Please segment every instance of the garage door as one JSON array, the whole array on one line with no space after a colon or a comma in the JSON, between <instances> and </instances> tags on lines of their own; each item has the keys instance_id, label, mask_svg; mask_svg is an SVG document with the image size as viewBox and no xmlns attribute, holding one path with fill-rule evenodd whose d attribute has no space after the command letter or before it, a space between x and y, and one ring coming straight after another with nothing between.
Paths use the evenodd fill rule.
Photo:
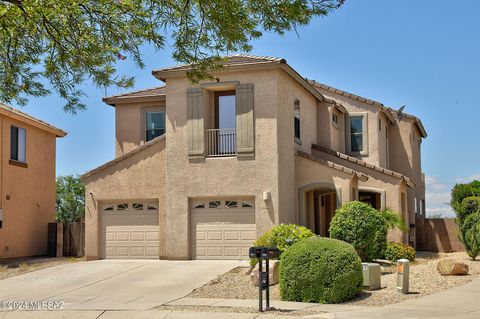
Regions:
<instances>
[{"instance_id":1,"label":"garage door","mask_svg":"<svg viewBox=\"0 0 480 319\"><path fill-rule=\"evenodd\" d=\"M102 205L101 223L102 235L101 245L102 249L102 257L109 259L159 259L159 224L158 205L155 203L140 201L130 202L110 203Z\"/></svg>"},{"instance_id":2,"label":"garage door","mask_svg":"<svg viewBox=\"0 0 480 319\"><path fill-rule=\"evenodd\" d=\"M256 234L255 213L253 200L249 201L232 199L228 200L222 200L195 200L192 205L191 212L191 218L192 258L197 259L248 259L248 250L252 245L256 238Z\"/></svg>"}]
</instances>

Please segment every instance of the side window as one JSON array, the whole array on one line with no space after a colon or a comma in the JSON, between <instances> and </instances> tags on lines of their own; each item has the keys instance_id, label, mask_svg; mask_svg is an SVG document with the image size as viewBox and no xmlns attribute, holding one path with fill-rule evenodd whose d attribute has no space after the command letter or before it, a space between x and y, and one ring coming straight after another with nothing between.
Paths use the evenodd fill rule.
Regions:
<instances>
[{"instance_id":1,"label":"side window","mask_svg":"<svg viewBox=\"0 0 480 319\"><path fill-rule=\"evenodd\" d=\"M300 111L300 101L297 99L295 99L294 102L294 133L295 139L301 140L301 130Z\"/></svg>"},{"instance_id":2,"label":"side window","mask_svg":"<svg viewBox=\"0 0 480 319\"><path fill-rule=\"evenodd\" d=\"M146 123L145 131L146 129L145 136L145 141L147 142L155 138L164 134L165 134L165 113L163 112L150 112L148 110L145 114L145 125Z\"/></svg>"},{"instance_id":3,"label":"side window","mask_svg":"<svg viewBox=\"0 0 480 319\"><path fill-rule=\"evenodd\" d=\"M350 118L350 142L351 142L350 146L351 152L360 152L364 151L364 126L363 121L364 123L364 117L362 116L353 116L351 117Z\"/></svg>"},{"instance_id":4,"label":"side window","mask_svg":"<svg viewBox=\"0 0 480 319\"><path fill-rule=\"evenodd\" d=\"M10 159L16 161L26 163L26 129L22 128L11 126L11 138Z\"/></svg>"}]
</instances>

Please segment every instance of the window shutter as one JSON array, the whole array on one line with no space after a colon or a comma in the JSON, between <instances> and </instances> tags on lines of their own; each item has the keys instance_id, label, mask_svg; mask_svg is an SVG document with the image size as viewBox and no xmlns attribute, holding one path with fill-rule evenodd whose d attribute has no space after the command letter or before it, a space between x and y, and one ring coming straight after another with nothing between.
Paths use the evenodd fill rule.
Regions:
<instances>
[{"instance_id":1,"label":"window shutter","mask_svg":"<svg viewBox=\"0 0 480 319\"><path fill-rule=\"evenodd\" d=\"M254 88L253 84L239 84L236 88L236 117L237 139L236 138L237 146L237 156L254 156L254 141L255 137L254 130Z\"/></svg>"},{"instance_id":2,"label":"window shutter","mask_svg":"<svg viewBox=\"0 0 480 319\"><path fill-rule=\"evenodd\" d=\"M189 158L204 158L204 105L203 89L199 88L189 88L187 91L187 133L188 155Z\"/></svg>"}]
</instances>

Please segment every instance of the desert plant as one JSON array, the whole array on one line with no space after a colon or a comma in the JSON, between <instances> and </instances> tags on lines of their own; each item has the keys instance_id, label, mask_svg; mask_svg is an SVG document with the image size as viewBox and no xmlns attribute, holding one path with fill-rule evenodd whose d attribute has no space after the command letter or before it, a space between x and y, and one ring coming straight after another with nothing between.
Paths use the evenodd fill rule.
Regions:
<instances>
[{"instance_id":1,"label":"desert plant","mask_svg":"<svg viewBox=\"0 0 480 319\"><path fill-rule=\"evenodd\" d=\"M380 212L365 203L354 201L345 204L337 210L330 224L330 237L336 239L342 240L351 244L355 249L360 257L364 261L370 261L377 258L382 258L387 244L387 235L388 229L387 222Z\"/></svg>"},{"instance_id":2,"label":"desert plant","mask_svg":"<svg viewBox=\"0 0 480 319\"><path fill-rule=\"evenodd\" d=\"M280 255L289 247L296 243L302 239L312 237L316 235L312 231L305 227L293 224L281 224L272 228L255 241L253 245L256 246L266 246L270 247L273 246L278 248L280 252ZM251 259L250 262L251 266L255 266L257 263L257 259Z\"/></svg>"},{"instance_id":3,"label":"desert plant","mask_svg":"<svg viewBox=\"0 0 480 319\"><path fill-rule=\"evenodd\" d=\"M400 259L407 259L410 261L414 261L416 257L416 252L414 248L408 245L400 243L394 242L390 242L387 246L385 253L385 259L394 262L398 261Z\"/></svg>"},{"instance_id":4,"label":"desert plant","mask_svg":"<svg viewBox=\"0 0 480 319\"><path fill-rule=\"evenodd\" d=\"M404 233L406 233L408 230L404 220L402 219L401 214L394 211L390 209L387 209L381 212L381 213L385 220L389 229L398 229Z\"/></svg>"},{"instance_id":5,"label":"desert plant","mask_svg":"<svg viewBox=\"0 0 480 319\"><path fill-rule=\"evenodd\" d=\"M480 253L480 212L478 209L477 211L468 215L463 222L459 227L459 237L461 241L464 245L467 253L472 260L476 260L476 258Z\"/></svg>"},{"instance_id":6,"label":"desert plant","mask_svg":"<svg viewBox=\"0 0 480 319\"><path fill-rule=\"evenodd\" d=\"M280 277L280 291L282 300L305 302L337 303L353 299L361 290L363 283L361 261L355 250L350 244L334 239L318 237L312 237L298 242L285 251L281 258Z\"/></svg>"}]
</instances>

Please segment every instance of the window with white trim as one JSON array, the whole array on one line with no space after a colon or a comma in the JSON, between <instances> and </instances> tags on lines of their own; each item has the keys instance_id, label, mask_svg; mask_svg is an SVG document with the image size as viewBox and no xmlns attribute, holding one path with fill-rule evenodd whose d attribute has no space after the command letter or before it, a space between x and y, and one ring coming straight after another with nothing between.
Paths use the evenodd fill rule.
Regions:
<instances>
[{"instance_id":1,"label":"window with white trim","mask_svg":"<svg viewBox=\"0 0 480 319\"><path fill-rule=\"evenodd\" d=\"M25 128L15 127L17 126L11 126L11 134L10 138L11 142L10 155L10 159L19 162L26 163L26 132Z\"/></svg>"}]
</instances>

